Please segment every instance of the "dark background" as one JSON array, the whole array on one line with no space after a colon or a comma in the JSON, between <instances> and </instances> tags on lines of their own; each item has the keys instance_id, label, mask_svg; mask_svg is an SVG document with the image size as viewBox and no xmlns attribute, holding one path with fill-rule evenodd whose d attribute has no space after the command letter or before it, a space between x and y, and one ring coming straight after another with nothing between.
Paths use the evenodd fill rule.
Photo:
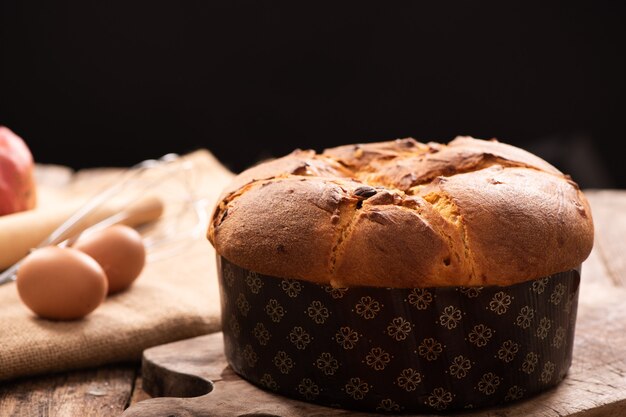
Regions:
<instances>
[{"instance_id":1,"label":"dark background","mask_svg":"<svg viewBox=\"0 0 626 417\"><path fill-rule=\"evenodd\" d=\"M583 187L626 187L624 147L625 1L545 2L529 7L527 2L362 2L156 1L75 1L30 2L1 0L0 77L0 124L7 125L27 141L37 161L66 164L76 168L106 165L128 166L147 158L206 147L235 172L263 158L285 154L296 147L317 149L346 143L376 141L411 136L423 141L448 141L460 133L485 138L495 137L539 154L575 178Z\"/></svg>"}]
</instances>

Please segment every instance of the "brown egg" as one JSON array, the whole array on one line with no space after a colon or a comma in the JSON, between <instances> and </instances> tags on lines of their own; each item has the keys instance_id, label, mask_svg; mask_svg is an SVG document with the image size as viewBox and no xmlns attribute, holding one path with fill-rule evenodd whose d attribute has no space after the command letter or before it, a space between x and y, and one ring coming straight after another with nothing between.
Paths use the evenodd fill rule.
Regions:
<instances>
[{"instance_id":1,"label":"brown egg","mask_svg":"<svg viewBox=\"0 0 626 417\"><path fill-rule=\"evenodd\" d=\"M141 235L133 228L123 225L114 225L78 240L74 247L95 259L101 266L105 272L109 285L108 293L112 294L123 290L129 287L139 275L145 265L146 253Z\"/></svg>"},{"instance_id":2,"label":"brown egg","mask_svg":"<svg viewBox=\"0 0 626 417\"><path fill-rule=\"evenodd\" d=\"M20 266L17 275L16 282L19 295L25 305L38 315L44 318L60 320L71 320L83 317L91 312L102 303L106 296L108 285L104 271L94 259L76 249L51 246L39 249L28 255Z\"/></svg>"}]
</instances>

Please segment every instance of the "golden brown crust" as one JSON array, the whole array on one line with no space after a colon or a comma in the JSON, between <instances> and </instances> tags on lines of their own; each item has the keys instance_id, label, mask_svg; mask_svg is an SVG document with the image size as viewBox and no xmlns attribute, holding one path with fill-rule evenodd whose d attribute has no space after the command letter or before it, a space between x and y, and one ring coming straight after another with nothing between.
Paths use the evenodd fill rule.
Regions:
<instances>
[{"instance_id":1,"label":"golden brown crust","mask_svg":"<svg viewBox=\"0 0 626 417\"><path fill-rule=\"evenodd\" d=\"M593 224L588 203L576 184L545 161L523 150L499 142L460 137L446 145L434 143L423 144L411 139L336 147L317 155L314 151L296 151L284 157L259 165L241 173L225 191L213 214L207 235L219 254L242 267L273 276L307 280L339 287L359 286L404 287L492 285L509 285L577 267L589 255L593 242Z\"/></svg>"},{"instance_id":2,"label":"golden brown crust","mask_svg":"<svg viewBox=\"0 0 626 417\"><path fill-rule=\"evenodd\" d=\"M284 157L268 161L252 167L244 171L233 179L223 192L223 197L228 194L235 192L247 184L261 180L291 175L326 177L344 177L350 175L350 171L345 168L335 160L320 155L316 155L314 151L310 150L296 150Z\"/></svg>"}]
</instances>

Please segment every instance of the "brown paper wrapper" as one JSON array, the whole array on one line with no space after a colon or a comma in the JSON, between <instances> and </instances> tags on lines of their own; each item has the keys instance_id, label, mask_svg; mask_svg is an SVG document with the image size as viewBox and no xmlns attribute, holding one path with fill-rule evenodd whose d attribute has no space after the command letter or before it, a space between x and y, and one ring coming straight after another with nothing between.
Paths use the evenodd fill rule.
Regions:
<instances>
[{"instance_id":1,"label":"brown paper wrapper","mask_svg":"<svg viewBox=\"0 0 626 417\"><path fill-rule=\"evenodd\" d=\"M564 378L571 364L573 342L581 269L572 270L520 284L508 286L393 289L369 287L342 289L323 286L305 281L276 278L249 271L218 257L225 355L235 372L255 385L297 399L335 407L382 412L442 412L483 407L523 399L555 385Z\"/></svg>"}]
</instances>

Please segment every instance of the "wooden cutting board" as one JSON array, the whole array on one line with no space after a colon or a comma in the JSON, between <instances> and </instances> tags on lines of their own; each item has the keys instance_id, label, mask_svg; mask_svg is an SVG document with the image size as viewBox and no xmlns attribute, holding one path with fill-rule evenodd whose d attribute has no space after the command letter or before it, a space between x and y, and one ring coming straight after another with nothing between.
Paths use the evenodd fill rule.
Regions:
<instances>
[{"instance_id":1,"label":"wooden cutting board","mask_svg":"<svg viewBox=\"0 0 626 417\"><path fill-rule=\"evenodd\" d=\"M591 201L596 227L596 240L593 252L583 266L583 279L581 284L573 363L567 378L555 388L528 400L510 405L462 414L468 417L513 417L530 416L549 417L566 416L589 417L622 417L626 415L626 191L590 191L586 193ZM140 402L126 410L123 416L143 417L266 416L294 417L299 416L373 416L369 414L323 407L290 399L261 390L238 377L228 366L222 351L222 334L217 333L155 347L144 351L142 369L144 390L156 398Z\"/></svg>"}]
</instances>

